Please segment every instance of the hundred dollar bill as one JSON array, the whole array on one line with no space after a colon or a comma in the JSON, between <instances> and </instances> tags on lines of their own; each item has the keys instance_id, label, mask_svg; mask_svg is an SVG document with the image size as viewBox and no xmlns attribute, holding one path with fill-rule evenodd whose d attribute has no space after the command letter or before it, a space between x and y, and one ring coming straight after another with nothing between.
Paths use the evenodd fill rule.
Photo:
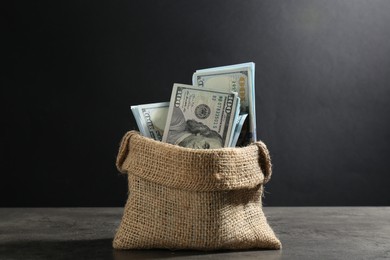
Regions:
<instances>
[{"instance_id":1,"label":"hundred dollar bill","mask_svg":"<svg viewBox=\"0 0 390 260\"><path fill-rule=\"evenodd\" d=\"M171 97L167 120L162 141L165 142L195 149L211 149L224 147L228 147L231 141L238 101L237 93L221 91L181 84L174 84Z\"/></svg>"},{"instance_id":2,"label":"hundred dollar bill","mask_svg":"<svg viewBox=\"0 0 390 260\"><path fill-rule=\"evenodd\" d=\"M242 133L241 132L245 121L248 115L249 114L242 114L238 116L238 121L235 126L233 136L231 142L230 147L240 146L242 145L240 141L239 143L239 138Z\"/></svg>"},{"instance_id":3,"label":"hundred dollar bill","mask_svg":"<svg viewBox=\"0 0 390 260\"><path fill-rule=\"evenodd\" d=\"M240 118L240 99L241 98L237 97L238 101L237 99L237 106L236 108L234 120L231 134L230 139L229 147L233 147L233 143L232 141L234 137L235 131L236 128Z\"/></svg>"},{"instance_id":4,"label":"hundred dollar bill","mask_svg":"<svg viewBox=\"0 0 390 260\"><path fill-rule=\"evenodd\" d=\"M156 103L131 106L131 109L135 118L136 122L141 134L144 136L152 138L161 142L166 122L169 105L169 102L163 102L161 103Z\"/></svg>"},{"instance_id":5,"label":"hundred dollar bill","mask_svg":"<svg viewBox=\"0 0 390 260\"><path fill-rule=\"evenodd\" d=\"M249 130L247 136L247 142L254 142L257 140L256 131L255 87L254 81L255 69L254 62L240 64L227 66L197 70L193 75L193 86L204 87L221 91L231 91L238 92L241 102L240 108L242 113L249 113Z\"/></svg>"}]
</instances>

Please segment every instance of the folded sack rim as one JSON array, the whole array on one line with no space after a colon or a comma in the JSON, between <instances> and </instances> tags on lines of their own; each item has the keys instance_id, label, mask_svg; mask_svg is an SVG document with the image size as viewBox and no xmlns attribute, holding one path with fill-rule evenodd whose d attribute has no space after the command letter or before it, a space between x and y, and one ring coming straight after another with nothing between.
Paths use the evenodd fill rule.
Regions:
<instances>
[{"instance_id":1,"label":"folded sack rim","mask_svg":"<svg viewBox=\"0 0 390 260\"><path fill-rule=\"evenodd\" d=\"M128 131L122 139L116 164L119 171L126 174L133 174L150 181L173 188L197 191L217 191L226 190L249 189L254 188L261 184L268 182L272 174L272 166L269 152L265 144L260 141L251 144L245 147L233 147L213 149L196 149L188 148L161 142L142 136L136 131ZM144 151L148 151L147 155Z\"/></svg>"}]
</instances>

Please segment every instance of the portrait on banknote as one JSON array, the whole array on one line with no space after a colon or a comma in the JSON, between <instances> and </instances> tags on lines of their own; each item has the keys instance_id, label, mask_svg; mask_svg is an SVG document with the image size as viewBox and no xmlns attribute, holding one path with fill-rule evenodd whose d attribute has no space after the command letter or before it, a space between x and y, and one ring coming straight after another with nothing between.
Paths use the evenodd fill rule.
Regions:
<instances>
[{"instance_id":1,"label":"portrait on banknote","mask_svg":"<svg viewBox=\"0 0 390 260\"><path fill-rule=\"evenodd\" d=\"M167 141L169 143L178 145L183 147L187 147L197 149L212 149L219 148L223 147L223 142L222 138L216 131L212 130L206 125L202 123L195 120L191 119L186 120L185 117L180 108L174 107L169 129Z\"/></svg>"},{"instance_id":2,"label":"portrait on banknote","mask_svg":"<svg viewBox=\"0 0 390 260\"><path fill-rule=\"evenodd\" d=\"M235 120L239 107L239 99L236 93L230 92L225 92L204 88L195 87L190 85L178 84L174 84L171 97L167 120L162 141L176 145L198 149L210 149L228 147L231 143L234 132Z\"/></svg>"}]
</instances>

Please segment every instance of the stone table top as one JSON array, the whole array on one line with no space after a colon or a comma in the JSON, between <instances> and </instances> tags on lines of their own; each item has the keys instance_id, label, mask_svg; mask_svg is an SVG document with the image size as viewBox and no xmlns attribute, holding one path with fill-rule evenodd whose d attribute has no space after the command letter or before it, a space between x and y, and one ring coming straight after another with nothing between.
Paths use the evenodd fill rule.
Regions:
<instances>
[{"instance_id":1,"label":"stone table top","mask_svg":"<svg viewBox=\"0 0 390 260\"><path fill-rule=\"evenodd\" d=\"M112 240L120 221L123 212L123 208L0 208L0 259L113 259L117 260L128 259L164 259L171 258L176 260L185 259L390 259L390 207L263 207L269 223L283 244L283 250L260 250L207 252L186 250L182 251L174 251L158 249L154 250L113 250L112 245Z\"/></svg>"}]
</instances>

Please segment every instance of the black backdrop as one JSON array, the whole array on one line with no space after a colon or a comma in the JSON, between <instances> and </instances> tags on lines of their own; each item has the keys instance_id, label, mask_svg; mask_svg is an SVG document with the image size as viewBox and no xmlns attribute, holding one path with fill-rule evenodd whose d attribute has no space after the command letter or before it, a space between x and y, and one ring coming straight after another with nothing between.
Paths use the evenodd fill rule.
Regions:
<instances>
[{"instance_id":1,"label":"black backdrop","mask_svg":"<svg viewBox=\"0 0 390 260\"><path fill-rule=\"evenodd\" d=\"M265 206L322 205L390 205L390 158L390 103L390 2L385 0L362 1L240 1L224 0L168 1L14 1L13 6L4 9L3 36L6 69L1 79L2 132L1 147L0 206L123 206L127 195L126 178L117 172L114 164L120 138L128 130L137 128L129 107L135 104L168 101L173 82L190 84L192 73L197 69L252 61L256 63L256 87L258 135L268 145L273 159L274 176L266 188Z\"/></svg>"}]
</instances>

